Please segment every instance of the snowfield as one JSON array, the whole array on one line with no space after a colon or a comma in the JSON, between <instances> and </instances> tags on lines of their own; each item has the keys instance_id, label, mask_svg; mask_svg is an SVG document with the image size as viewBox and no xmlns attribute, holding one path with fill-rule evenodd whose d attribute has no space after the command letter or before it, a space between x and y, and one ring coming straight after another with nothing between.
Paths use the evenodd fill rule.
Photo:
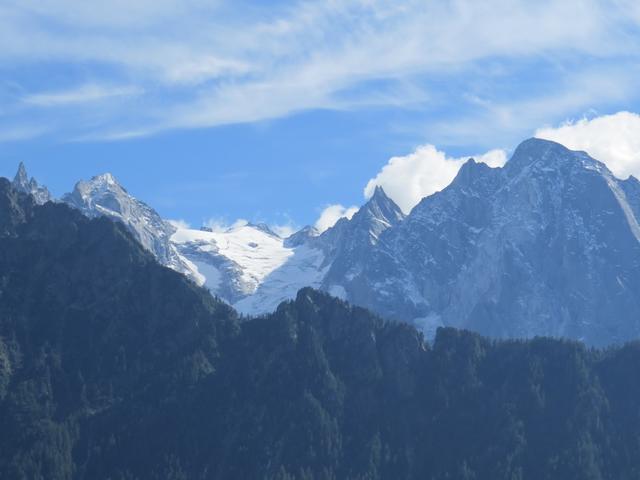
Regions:
<instances>
[{"instance_id":1,"label":"snowfield","mask_svg":"<svg viewBox=\"0 0 640 480\"><path fill-rule=\"evenodd\" d=\"M324 256L321 250L302 245L295 247L287 247L283 238L259 226L247 224L235 227L223 232L214 232L192 229L178 228L171 238L171 242L175 245L182 256L194 266L201 283L212 292L232 304L241 314L254 315L270 312L282 301L293 298L299 289L306 286L319 287L325 271L322 267ZM237 288L231 295L227 292L229 283Z\"/></svg>"}]
</instances>

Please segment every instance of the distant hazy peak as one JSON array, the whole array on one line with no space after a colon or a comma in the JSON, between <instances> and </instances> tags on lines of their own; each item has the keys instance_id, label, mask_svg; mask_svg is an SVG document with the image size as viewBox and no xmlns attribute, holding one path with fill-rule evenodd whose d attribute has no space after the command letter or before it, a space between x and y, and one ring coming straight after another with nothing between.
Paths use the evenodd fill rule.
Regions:
<instances>
[{"instance_id":1,"label":"distant hazy peak","mask_svg":"<svg viewBox=\"0 0 640 480\"><path fill-rule=\"evenodd\" d=\"M21 186L27 186L29 182L28 174L27 173L26 168L22 160L19 164L18 169L13 181L14 186L20 185Z\"/></svg>"},{"instance_id":2,"label":"distant hazy peak","mask_svg":"<svg viewBox=\"0 0 640 480\"><path fill-rule=\"evenodd\" d=\"M377 217L383 217L392 224L403 219L405 216L398 205L387 195L382 186L376 186L373 194L369 200L360 210L367 210Z\"/></svg>"},{"instance_id":3,"label":"distant hazy peak","mask_svg":"<svg viewBox=\"0 0 640 480\"><path fill-rule=\"evenodd\" d=\"M53 199L47 187L39 185L35 178L29 178L26 168L23 162L20 162L17 172L12 183L12 187L16 190L31 195L37 204L43 204Z\"/></svg>"},{"instance_id":4,"label":"distant hazy peak","mask_svg":"<svg viewBox=\"0 0 640 480\"><path fill-rule=\"evenodd\" d=\"M274 237L281 238L278 234L273 231L266 223L254 223L251 222L247 223L247 227L248 226L255 229L272 236Z\"/></svg>"},{"instance_id":5,"label":"distant hazy peak","mask_svg":"<svg viewBox=\"0 0 640 480\"><path fill-rule=\"evenodd\" d=\"M74 192L78 192L84 196L106 191L119 192L126 193L126 191L111 173L105 173L95 176L88 180L81 180L77 182L74 188Z\"/></svg>"},{"instance_id":6,"label":"distant hazy peak","mask_svg":"<svg viewBox=\"0 0 640 480\"><path fill-rule=\"evenodd\" d=\"M473 158L469 158L461 167L450 185L454 185L459 184L464 185L472 183L476 179L492 169L490 166L483 162L478 162Z\"/></svg>"},{"instance_id":7,"label":"distant hazy peak","mask_svg":"<svg viewBox=\"0 0 640 480\"><path fill-rule=\"evenodd\" d=\"M292 248L301 245L305 243L311 239L318 237L320 233L316 227L307 225L309 226L306 226L284 239L284 245L289 248Z\"/></svg>"},{"instance_id":8,"label":"distant hazy peak","mask_svg":"<svg viewBox=\"0 0 640 480\"><path fill-rule=\"evenodd\" d=\"M97 184L103 184L117 186L115 185L122 187L119 183L111 173L107 172L96 176L91 179L91 182Z\"/></svg>"}]
</instances>

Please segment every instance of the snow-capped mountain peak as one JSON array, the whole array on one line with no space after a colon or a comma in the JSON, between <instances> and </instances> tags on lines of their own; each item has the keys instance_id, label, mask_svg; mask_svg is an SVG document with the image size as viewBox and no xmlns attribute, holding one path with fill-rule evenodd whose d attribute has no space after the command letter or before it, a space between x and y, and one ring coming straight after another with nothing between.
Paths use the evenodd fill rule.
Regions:
<instances>
[{"instance_id":1,"label":"snow-capped mountain peak","mask_svg":"<svg viewBox=\"0 0 640 480\"><path fill-rule=\"evenodd\" d=\"M387 196L382 187L377 186L369 200L353 215L351 219L342 218L332 227L322 233L318 239L325 250L350 255L352 251L359 250L363 244L375 245L384 231L402 222L405 216L399 207Z\"/></svg>"},{"instance_id":2,"label":"snow-capped mountain peak","mask_svg":"<svg viewBox=\"0 0 640 480\"><path fill-rule=\"evenodd\" d=\"M23 162L20 162L17 172L14 178L13 183L14 187L16 186L20 186L24 187L28 186L29 182L29 178L27 173L26 168Z\"/></svg>"},{"instance_id":3,"label":"snow-capped mountain peak","mask_svg":"<svg viewBox=\"0 0 640 480\"><path fill-rule=\"evenodd\" d=\"M370 247L343 271L332 265L332 272L340 273L332 280L341 285L350 301L363 305L391 318L413 318L415 323L431 333L437 325L459 326L497 337L562 336L580 339L592 344L603 344L637 337L640 333L640 305L637 300L640 293L640 181L615 179L606 166L582 152L572 151L557 143L531 138L520 145L503 168L493 168L468 160L449 187L422 200L402 222L384 232L384 241Z\"/></svg>"},{"instance_id":4,"label":"snow-capped mountain peak","mask_svg":"<svg viewBox=\"0 0 640 480\"><path fill-rule=\"evenodd\" d=\"M13 188L21 192L31 195L34 200L37 204L43 204L53 199L50 193L46 187L38 184L34 177L29 178L26 168L23 162L20 162L17 172L12 183Z\"/></svg>"},{"instance_id":5,"label":"snow-capped mountain peak","mask_svg":"<svg viewBox=\"0 0 640 480\"><path fill-rule=\"evenodd\" d=\"M88 210L87 213L92 214L102 213L107 215L120 216L127 215L132 208L141 203L131 196L128 193L120 184L111 173L105 173L93 177L89 180L82 180L77 182L72 193L65 196L66 203L72 203L79 208Z\"/></svg>"},{"instance_id":6,"label":"snow-capped mountain peak","mask_svg":"<svg viewBox=\"0 0 640 480\"><path fill-rule=\"evenodd\" d=\"M170 237L175 231L175 227L165 220L152 208L130 194L120 184L112 174L106 173L92 177L90 180L82 180L77 182L73 191L63 196L62 201L79 210L89 217L105 216L125 224L142 245L153 254L161 263L189 276L198 281L199 279L194 272L194 268L180 256L175 247L170 241Z\"/></svg>"},{"instance_id":7,"label":"snow-capped mountain peak","mask_svg":"<svg viewBox=\"0 0 640 480\"><path fill-rule=\"evenodd\" d=\"M370 199L356 214L367 215L369 218L390 226L402 221L405 216L397 205L385 192L381 186L376 186Z\"/></svg>"},{"instance_id":8,"label":"snow-capped mountain peak","mask_svg":"<svg viewBox=\"0 0 640 480\"><path fill-rule=\"evenodd\" d=\"M249 222L247 225L257 230L259 230L267 234L277 238L282 238L277 233L273 231L269 225L265 223L255 223Z\"/></svg>"},{"instance_id":9,"label":"snow-capped mountain peak","mask_svg":"<svg viewBox=\"0 0 640 480\"><path fill-rule=\"evenodd\" d=\"M306 243L319 236L321 233L318 229L313 226L308 225L296 232L287 237L284 241L285 246L290 247L295 247Z\"/></svg>"}]
</instances>

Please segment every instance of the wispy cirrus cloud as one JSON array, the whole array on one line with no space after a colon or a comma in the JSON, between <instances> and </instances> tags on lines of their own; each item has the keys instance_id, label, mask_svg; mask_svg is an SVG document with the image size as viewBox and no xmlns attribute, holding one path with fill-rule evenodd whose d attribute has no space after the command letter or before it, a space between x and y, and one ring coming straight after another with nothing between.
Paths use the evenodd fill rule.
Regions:
<instances>
[{"instance_id":1,"label":"wispy cirrus cloud","mask_svg":"<svg viewBox=\"0 0 640 480\"><path fill-rule=\"evenodd\" d=\"M87 84L67 90L52 92L36 93L28 95L23 98L23 102L29 105L41 107L55 107L84 104L113 99L119 97L126 97L140 95L145 91L140 87L133 86L115 87L104 86L93 84Z\"/></svg>"},{"instance_id":2,"label":"wispy cirrus cloud","mask_svg":"<svg viewBox=\"0 0 640 480\"><path fill-rule=\"evenodd\" d=\"M25 125L23 126L19 126L3 128L0 128L0 142L8 142L28 140L47 134L50 130L47 126L41 125Z\"/></svg>"},{"instance_id":3,"label":"wispy cirrus cloud","mask_svg":"<svg viewBox=\"0 0 640 480\"><path fill-rule=\"evenodd\" d=\"M567 118L581 117L589 112L625 108L640 100L637 93L636 80L640 74L640 62L620 65L613 61L595 65L574 65L567 70L562 66L547 67L547 72L538 72L538 76L532 84L530 79L518 79L520 87L514 91L508 86L512 79L505 77L477 80L474 90L467 91L458 102L464 105L461 109L462 115L438 117L431 119L421 126L420 135L428 135L433 142L442 145L456 145L464 138L468 144L490 149L498 145L514 145L542 125L560 123Z\"/></svg>"},{"instance_id":4,"label":"wispy cirrus cloud","mask_svg":"<svg viewBox=\"0 0 640 480\"><path fill-rule=\"evenodd\" d=\"M452 117L438 120L443 130L465 118L477 118L479 123L494 115L505 129L513 129L528 121L527 128L554 120L571 109L584 109L611 101L605 88L576 91L567 97L567 79L585 72L580 61L609 62L611 83L628 79L627 70L639 61L634 44L640 22L635 1L553 0L541 3L522 0L454 1L443 2L372 0L311 0L265 6L260 2L240 2L193 0L163 0L151 1L9 0L0 6L0 67L20 83L22 68L37 68L45 61L57 69L56 86L51 92L29 80L24 105L35 110L28 117L39 120L38 108L58 109L55 124L73 138L100 139L125 139L177 128L197 128L278 118L309 109L354 109L369 106L394 106L421 103L426 115L448 101L454 105ZM98 120L87 121L67 110L82 103L118 97L118 103ZM484 82L494 81L496 74L506 84L524 84L519 91L483 93L483 104L459 101ZM554 67L546 92L531 87L522 80L536 74L537 63ZM546 102L564 101L565 108L551 119L546 112ZM502 62L499 73L493 67L503 60L532 60L529 70ZM517 105L535 113L520 121Z\"/></svg>"}]
</instances>

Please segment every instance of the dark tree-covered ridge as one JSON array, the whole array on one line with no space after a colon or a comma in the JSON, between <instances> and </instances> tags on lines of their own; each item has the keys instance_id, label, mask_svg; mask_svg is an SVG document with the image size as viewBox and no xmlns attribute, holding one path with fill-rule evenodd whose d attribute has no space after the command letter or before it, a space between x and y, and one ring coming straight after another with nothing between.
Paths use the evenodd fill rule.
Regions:
<instances>
[{"instance_id":1,"label":"dark tree-covered ridge","mask_svg":"<svg viewBox=\"0 0 640 480\"><path fill-rule=\"evenodd\" d=\"M122 226L105 219L90 220L64 206L50 203L38 207L0 178L0 479L162 479L297 478L342 479L637 479L640 473L640 344L594 351L579 343L542 338L525 341L492 341L468 332L441 328L430 346L415 329L401 323L389 323L370 313L308 288L269 316L241 321L231 309L176 273L158 265Z\"/></svg>"}]
</instances>

